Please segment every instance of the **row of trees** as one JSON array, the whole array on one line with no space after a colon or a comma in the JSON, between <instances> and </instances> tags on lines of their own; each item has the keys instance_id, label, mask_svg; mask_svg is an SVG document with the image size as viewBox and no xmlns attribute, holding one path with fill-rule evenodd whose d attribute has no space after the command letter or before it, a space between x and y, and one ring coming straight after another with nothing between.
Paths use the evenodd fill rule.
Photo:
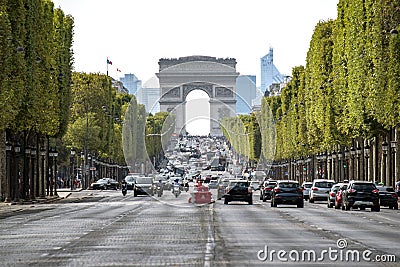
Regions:
<instances>
[{"instance_id":1,"label":"row of trees","mask_svg":"<svg viewBox=\"0 0 400 267\"><path fill-rule=\"evenodd\" d=\"M259 120L262 144L262 157L270 161L282 161L339 150L348 147L372 145L377 157L381 154L381 141L395 141L395 132L400 122L400 37L396 34L400 23L400 0L339 0L336 20L319 21L315 28L307 55L305 67L301 66L293 68L291 80L282 90L281 95L263 98ZM237 129L230 130L238 135L226 134L237 151L252 158L249 148L255 147L253 132L248 126ZM247 119L243 118L232 127L226 122L222 123L227 129L246 124ZM243 146L247 142L247 151L243 151ZM377 161L375 168L379 165Z\"/></svg>"},{"instance_id":2,"label":"row of trees","mask_svg":"<svg viewBox=\"0 0 400 267\"><path fill-rule=\"evenodd\" d=\"M0 52L0 134L3 140L0 144L1 188L2 198L6 190L9 198L11 184L6 180L6 151L14 146L23 152L22 171L17 171L14 178L22 182L13 189L12 193L17 197L22 196L24 198L40 194L32 181L34 176L38 176L37 157L35 164L30 161L33 156L27 154L30 150L35 151L48 148L47 142L49 137L60 138L66 133L69 117L69 109L71 101L71 73L73 61L72 43L74 22L72 17L64 14L61 9L55 9L51 0L0 0ZM19 170L18 160L13 160L13 169Z\"/></svg>"}]
</instances>

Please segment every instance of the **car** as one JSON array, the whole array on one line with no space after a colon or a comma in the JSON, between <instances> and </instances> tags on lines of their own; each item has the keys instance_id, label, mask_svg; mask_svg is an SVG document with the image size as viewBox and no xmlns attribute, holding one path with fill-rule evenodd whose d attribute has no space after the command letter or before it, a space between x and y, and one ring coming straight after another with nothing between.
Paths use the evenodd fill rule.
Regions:
<instances>
[{"instance_id":1,"label":"car","mask_svg":"<svg viewBox=\"0 0 400 267\"><path fill-rule=\"evenodd\" d=\"M396 192L399 197L400 195L400 181L398 181L397 183L396 181L395 188Z\"/></svg>"},{"instance_id":2,"label":"car","mask_svg":"<svg viewBox=\"0 0 400 267\"><path fill-rule=\"evenodd\" d=\"M304 182L303 182L302 186L303 190L303 196L305 200L308 200L309 198L309 192L311 188L313 183L311 182L306 182L308 181Z\"/></svg>"},{"instance_id":3,"label":"car","mask_svg":"<svg viewBox=\"0 0 400 267\"><path fill-rule=\"evenodd\" d=\"M251 181L250 185L254 191L259 190L260 190L260 182L258 181Z\"/></svg>"},{"instance_id":4,"label":"car","mask_svg":"<svg viewBox=\"0 0 400 267\"><path fill-rule=\"evenodd\" d=\"M398 210L398 196L393 187L387 186L377 186L378 191L379 189L380 206L389 207L389 209L394 209Z\"/></svg>"},{"instance_id":5,"label":"car","mask_svg":"<svg viewBox=\"0 0 400 267\"><path fill-rule=\"evenodd\" d=\"M309 192L309 201L310 203L314 203L314 201L318 201L321 200L326 201L328 197L330 190L335 182L334 180L320 179L315 179Z\"/></svg>"},{"instance_id":6,"label":"car","mask_svg":"<svg viewBox=\"0 0 400 267\"><path fill-rule=\"evenodd\" d=\"M333 208L335 204L336 195L341 185L342 184L338 183L333 185L328 195L327 202L327 207L329 208Z\"/></svg>"},{"instance_id":7,"label":"car","mask_svg":"<svg viewBox=\"0 0 400 267\"><path fill-rule=\"evenodd\" d=\"M335 203L334 205L335 209L340 209L342 206L342 200L343 192L347 189L348 183L341 183L341 185L336 193L335 198Z\"/></svg>"},{"instance_id":8,"label":"car","mask_svg":"<svg viewBox=\"0 0 400 267\"><path fill-rule=\"evenodd\" d=\"M228 186L229 182L229 178L222 178L224 179L220 179L218 183L217 194L217 199L219 200L223 197L227 186Z\"/></svg>"},{"instance_id":9,"label":"car","mask_svg":"<svg viewBox=\"0 0 400 267\"><path fill-rule=\"evenodd\" d=\"M91 188L94 190L102 189L103 190L112 189L117 190L119 186L119 184L115 179L109 178L102 178L100 179L99 179L95 182L91 184L90 188Z\"/></svg>"},{"instance_id":10,"label":"car","mask_svg":"<svg viewBox=\"0 0 400 267\"><path fill-rule=\"evenodd\" d=\"M217 189L218 187L218 180L211 180L209 184L208 183L208 188L211 189Z\"/></svg>"},{"instance_id":11,"label":"car","mask_svg":"<svg viewBox=\"0 0 400 267\"><path fill-rule=\"evenodd\" d=\"M253 205L252 190L250 186L250 182L247 180L230 180L226 189L224 197L224 204L227 204L232 201L243 201L248 202L249 205Z\"/></svg>"},{"instance_id":12,"label":"car","mask_svg":"<svg viewBox=\"0 0 400 267\"><path fill-rule=\"evenodd\" d=\"M134 189L134 197L135 197L139 195L148 195L153 196L154 194L154 181L153 177L137 177L135 182Z\"/></svg>"},{"instance_id":13,"label":"car","mask_svg":"<svg viewBox=\"0 0 400 267\"><path fill-rule=\"evenodd\" d=\"M261 186L260 193L260 201L261 199L264 203L265 202L271 198L271 193L277 182L276 180L266 180L268 181L264 181L263 185Z\"/></svg>"},{"instance_id":14,"label":"car","mask_svg":"<svg viewBox=\"0 0 400 267\"><path fill-rule=\"evenodd\" d=\"M129 175L125 177L124 180L125 181L127 185L127 189L129 190L133 190L136 177L136 176Z\"/></svg>"},{"instance_id":15,"label":"car","mask_svg":"<svg viewBox=\"0 0 400 267\"><path fill-rule=\"evenodd\" d=\"M380 212L379 191L376 186L373 182L365 181L350 181L347 188L343 193L342 200L342 210L349 210L352 208L358 208L361 210L365 210L365 208L371 208L371 212L372 211Z\"/></svg>"},{"instance_id":16,"label":"car","mask_svg":"<svg viewBox=\"0 0 400 267\"><path fill-rule=\"evenodd\" d=\"M298 208L302 208L304 207L304 203L303 192L302 188L298 182L293 180L281 180L283 181L278 181L273 190L271 196L271 207L277 207L278 204L292 204L297 205Z\"/></svg>"}]
</instances>

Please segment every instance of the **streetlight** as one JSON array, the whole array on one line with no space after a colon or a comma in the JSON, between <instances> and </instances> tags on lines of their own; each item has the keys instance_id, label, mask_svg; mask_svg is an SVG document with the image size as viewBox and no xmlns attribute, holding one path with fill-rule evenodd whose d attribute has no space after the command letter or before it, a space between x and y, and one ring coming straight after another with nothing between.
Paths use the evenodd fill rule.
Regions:
<instances>
[{"instance_id":1,"label":"streetlight","mask_svg":"<svg viewBox=\"0 0 400 267\"><path fill-rule=\"evenodd\" d=\"M45 175L44 177L45 169L45 162L46 150L44 146L42 146L40 151L41 159L41 184L40 193L40 197L44 198L45 196Z\"/></svg>"},{"instance_id":2,"label":"streetlight","mask_svg":"<svg viewBox=\"0 0 400 267\"><path fill-rule=\"evenodd\" d=\"M35 170L36 168L35 161L37 154L36 148L34 147L32 147L31 150L31 168L30 185L30 197L31 199L35 199Z\"/></svg>"},{"instance_id":3,"label":"streetlight","mask_svg":"<svg viewBox=\"0 0 400 267\"><path fill-rule=\"evenodd\" d=\"M19 165L19 155L21 151L21 147L18 141L14 144L15 160L15 164L14 183L15 183L14 196L15 201L19 201L20 188Z\"/></svg>"},{"instance_id":4,"label":"streetlight","mask_svg":"<svg viewBox=\"0 0 400 267\"><path fill-rule=\"evenodd\" d=\"M349 176L348 173L349 167L348 169L348 165L349 153L350 155L348 148L346 147L345 146L344 155L343 171L344 173L344 180L347 180Z\"/></svg>"},{"instance_id":5,"label":"streetlight","mask_svg":"<svg viewBox=\"0 0 400 267\"><path fill-rule=\"evenodd\" d=\"M81 184L82 188L86 188L83 186L85 186L86 176L86 172L85 163L86 165L85 158L85 152L83 151L81 151L81 174L82 172L81 180Z\"/></svg>"},{"instance_id":6,"label":"streetlight","mask_svg":"<svg viewBox=\"0 0 400 267\"><path fill-rule=\"evenodd\" d=\"M338 161L338 174L340 182L342 179L342 175L341 172L342 174L341 168L342 170L342 155L343 157L341 150L339 149L337 153Z\"/></svg>"},{"instance_id":7,"label":"streetlight","mask_svg":"<svg viewBox=\"0 0 400 267\"><path fill-rule=\"evenodd\" d=\"M72 146L70 153L70 182L71 190L74 190L74 162L75 154L76 152L74 148Z\"/></svg>"},{"instance_id":8,"label":"streetlight","mask_svg":"<svg viewBox=\"0 0 400 267\"><path fill-rule=\"evenodd\" d=\"M352 146L350 149L351 163L351 172L352 176L351 179L355 179L355 167L354 165L355 161L354 161L356 153L356 149Z\"/></svg>"},{"instance_id":9,"label":"streetlight","mask_svg":"<svg viewBox=\"0 0 400 267\"><path fill-rule=\"evenodd\" d=\"M12 187L11 186L11 168L10 155L12 148L12 146L10 142L8 141L6 141L6 191L5 202L10 202L11 199L10 199Z\"/></svg>"},{"instance_id":10,"label":"streetlight","mask_svg":"<svg viewBox=\"0 0 400 267\"><path fill-rule=\"evenodd\" d=\"M87 164L89 168L89 181L87 185L88 188L90 186L90 182L92 178L92 158L91 154L87 154L87 156L88 164Z\"/></svg>"},{"instance_id":11,"label":"streetlight","mask_svg":"<svg viewBox=\"0 0 400 267\"><path fill-rule=\"evenodd\" d=\"M27 194L29 190L28 186L29 184L29 162L31 149L30 148L27 144L25 147L24 154L24 170L22 190L22 197L23 199L27 199Z\"/></svg>"},{"instance_id":12,"label":"streetlight","mask_svg":"<svg viewBox=\"0 0 400 267\"><path fill-rule=\"evenodd\" d=\"M366 165L365 176L365 180L369 181L369 163L370 151L370 147L367 143L364 147L364 155L366 160L366 164L364 165Z\"/></svg>"},{"instance_id":13,"label":"streetlight","mask_svg":"<svg viewBox=\"0 0 400 267\"><path fill-rule=\"evenodd\" d=\"M57 189L58 183L57 166L57 162L58 152L56 148L56 146L53 151L54 165L54 178L55 182L54 189L54 195L57 196L58 196Z\"/></svg>"},{"instance_id":14,"label":"streetlight","mask_svg":"<svg viewBox=\"0 0 400 267\"><path fill-rule=\"evenodd\" d=\"M362 151L361 147L358 145L356 150L357 158L357 179L360 180L361 180L361 164L360 160Z\"/></svg>"},{"instance_id":15,"label":"streetlight","mask_svg":"<svg viewBox=\"0 0 400 267\"><path fill-rule=\"evenodd\" d=\"M387 170L387 164L386 159L387 161L388 145L388 144L385 139L382 144L383 159L382 173L382 178L381 183L382 181L385 185L389 185L388 184L386 180L387 176L386 174Z\"/></svg>"},{"instance_id":16,"label":"streetlight","mask_svg":"<svg viewBox=\"0 0 400 267\"><path fill-rule=\"evenodd\" d=\"M395 186L397 176L396 178L396 156L395 158L396 152L396 146L397 142L396 141L392 141L390 142L392 157L392 165L391 163L392 169L392 174L390 178L391 178L392 182L391 186Z\"/></svg>"}]
</instances>

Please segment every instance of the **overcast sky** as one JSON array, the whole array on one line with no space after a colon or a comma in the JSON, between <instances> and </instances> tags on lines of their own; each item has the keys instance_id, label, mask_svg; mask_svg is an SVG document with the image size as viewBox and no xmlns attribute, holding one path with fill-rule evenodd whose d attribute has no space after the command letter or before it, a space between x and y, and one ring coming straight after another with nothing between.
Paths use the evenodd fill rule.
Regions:
<instances>
[{"instance_id":1,"label":"overcast sky","mask_svg":"<svg viewBox=\"0 0 400 267\"><path fill-rule=\"evenodd\" d=\"M271 46L274 50L274 64L282 74L290 75L293 67L304 64L313 30L318 21L336 18L338 0L215 0L88 0L53 0L55 7L60 7L65 13L73 16L75 21L74 42L75 71L106 73L106 60L108 56L113 64L109 69L109 74L115 78L121 77L125 73L133 73L144 83L158 72L158 59L200 55L219 57L232 57L237 59L237 71L241 74L257 75L257 85L260 81L260 58L267 54ZM122 71L117 73L117 68Z\"/></svg>"}]
</instances>

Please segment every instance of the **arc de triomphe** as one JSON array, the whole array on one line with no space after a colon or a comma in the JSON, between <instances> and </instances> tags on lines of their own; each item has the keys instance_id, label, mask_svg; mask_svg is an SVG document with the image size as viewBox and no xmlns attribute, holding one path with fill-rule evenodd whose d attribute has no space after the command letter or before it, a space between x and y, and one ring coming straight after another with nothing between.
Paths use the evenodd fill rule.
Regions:
<instances>
[{"instance_id":1,"label":"arc de triomphe","mask_svg":"<svg viewBox=\"0 0 400 267\"><path fill-rule=\"evenodd\" d=\"M236 79L239 74L236 70L236 59L232 58L219 58L204 56L191 56L169 59L159 59L159 73L156 74L159 79L161 96L159 101L160 105L160 111L172 112L176 116L175 133L179 134L185 130L185 126L186 116L185 112L186 108L186 98L189 93L194 90L201 90L207 93L210 99L210 134L214 136L222 136L222 131L220 125L221 118L230 116L231 117L236 116Z\"/></svg>"}]
</instances>

